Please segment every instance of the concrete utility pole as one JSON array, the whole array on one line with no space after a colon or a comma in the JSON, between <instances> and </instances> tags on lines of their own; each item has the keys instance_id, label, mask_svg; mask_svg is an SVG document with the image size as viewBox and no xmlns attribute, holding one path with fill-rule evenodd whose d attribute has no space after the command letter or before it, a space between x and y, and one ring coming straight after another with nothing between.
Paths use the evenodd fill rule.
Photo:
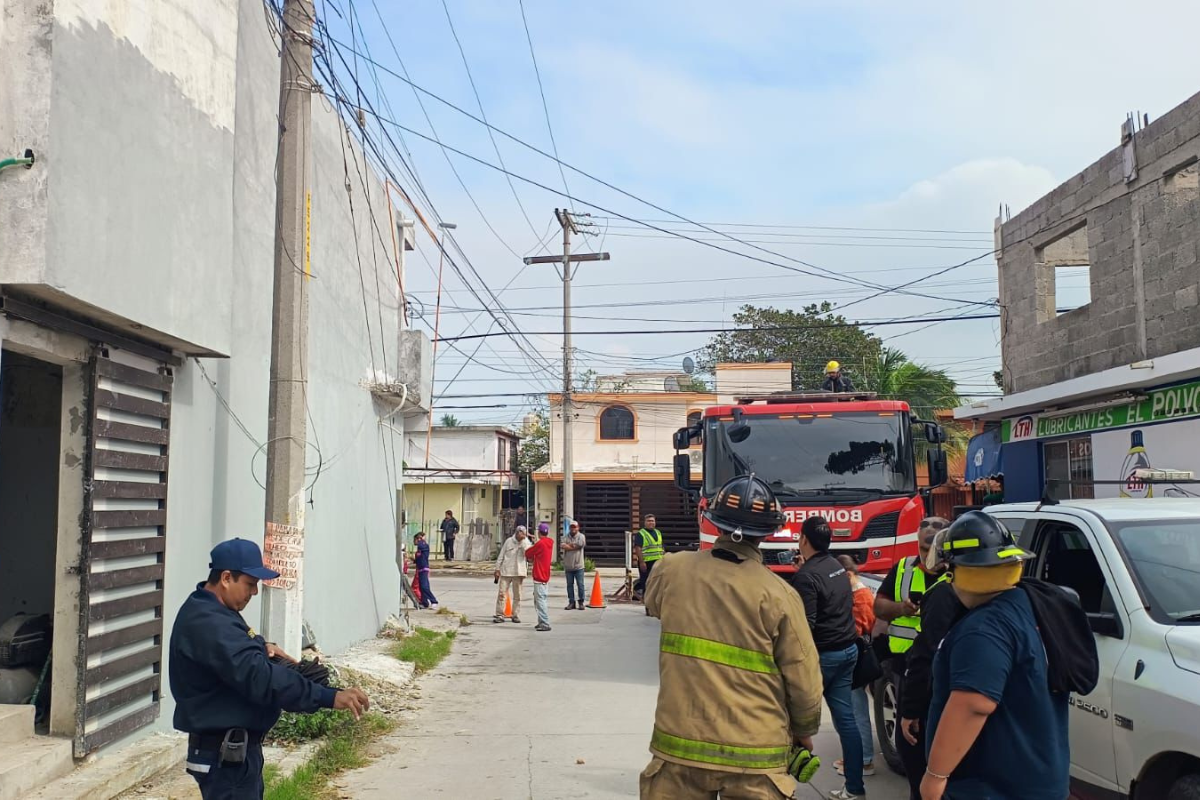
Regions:
<instances>
[{"instance_id":1,"label":"concrete utility pole","mask_svg":"<svg viewBox=\"0 0 1200 800\"><path fill-rule=\"evenodd\" d=\"M312 30L314 17L313 0L285 0L282 13L283 31L281 62L272 334L266 462L265 549L273 567L283 575L263 592L262 625L264 637L297 656L301 652L303 616L303 568L306 444L306 388L308 332L308 282L311 278L311 250L310 227L311 101L313 85Z\"/></svg>"},{"instance_id":2,"label":"concrete utility pole","mask_svg":"<svg viewBox=\"0 0 1200 800\"><path fill-rule=\"evenodd\" d=\"M561 261L563 286L563 381L562 404L563 434L563 527L561 532L565 535L569 529L569 522L574 516L573 467L573 425L574 419L572 389L573 378L572 373L571 282L572 278L571 267L572 261L607 261L610 257L608 252L584 254L572 258L570 250L572 233L578 233L577 223L572 213L564 209L555 209L555 215L563 230L563 253L561 258L554 256L541 256L523 259L525 264L557 263Z\"/></svg>"}]
</instances>

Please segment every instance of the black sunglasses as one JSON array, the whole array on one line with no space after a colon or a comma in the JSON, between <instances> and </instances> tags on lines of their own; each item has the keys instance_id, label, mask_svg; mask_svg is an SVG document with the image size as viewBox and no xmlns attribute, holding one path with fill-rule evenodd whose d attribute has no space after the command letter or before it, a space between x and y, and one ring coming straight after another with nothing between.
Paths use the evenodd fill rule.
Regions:
<instances>
[{"instance_id":1,"label":"black sunglasses","mask_svg":"<svg viewBox=\"0 0 1200 800\"><path fill-rule=\"evenodd\" d=\"M927 518L920 523L920 528L931 528L936 531L944 529L948 527L948 523L944 521Z\"/></svg>"}]
</instances>

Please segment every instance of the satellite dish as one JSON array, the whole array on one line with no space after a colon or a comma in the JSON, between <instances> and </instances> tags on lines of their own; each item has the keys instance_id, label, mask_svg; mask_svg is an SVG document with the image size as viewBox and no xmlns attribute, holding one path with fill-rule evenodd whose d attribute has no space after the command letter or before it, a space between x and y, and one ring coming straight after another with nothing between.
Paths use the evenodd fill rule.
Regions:
<instances>
[{"instance_id":1,"label":"satellite dish","mask_svg":"<svg viewBox=\"0 0 1200 800\"><path fill-rule=\"evenodd\" d=\"M689 355L683 358L682 367L684 372L689 375L694 374L695 370L695 362Z\"/></svg>"},{"instance_id":2,"label":"satellite dish","mask_svg":"<svg viewBox=\"0 0 1200 800\"><path fill-rule=\"evenodd\" d=\"M680 387L678 379L676 376L669 376L664 379L664 391L669 392L676 392L680 391Z\"/></svg>"}]
</instances>

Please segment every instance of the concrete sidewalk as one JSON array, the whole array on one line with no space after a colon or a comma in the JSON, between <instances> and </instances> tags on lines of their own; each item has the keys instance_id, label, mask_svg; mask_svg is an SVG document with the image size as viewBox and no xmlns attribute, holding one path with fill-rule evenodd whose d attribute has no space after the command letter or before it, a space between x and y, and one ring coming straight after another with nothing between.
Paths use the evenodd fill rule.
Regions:
<instances>
[{"instance_id":1,"label":"concrete sidewalk","mask_svg":"<svg viewBox=\"0 0 1200 800\"><path fill-rule=\"evenodd\" d=\"M528 579L521 625L491 623L495 585L475 578L439 576L433 587L444 607L468 614L474 625L461 629L454 651L435 673L418 678L422 693L415 712L384 743L385 754L370 766L343 776L337 783L347 798L422 797L515 799L627 798L637 796L637 776L649 761L648 747L658 686L657 659L659 624L638 605L612 606L604 610L566 611L565 582L557 576L550 587L551 632L537 634ZM813 800L842 784L831 766L839 751L836 737L826 724L816 743L825 762L813 786L803 787L796 797ZM871 799L900 800L907 797L906 782L883 769L866 783ZM419 626L424 612L416 612L412 621Z\"/></svg>"}]
</instances>

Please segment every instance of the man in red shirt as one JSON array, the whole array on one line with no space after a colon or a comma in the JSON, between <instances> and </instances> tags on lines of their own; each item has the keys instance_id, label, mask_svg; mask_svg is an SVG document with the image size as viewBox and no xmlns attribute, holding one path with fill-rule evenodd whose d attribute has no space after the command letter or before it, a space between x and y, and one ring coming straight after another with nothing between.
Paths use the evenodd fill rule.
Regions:
<instances>
[{"instance_id":1,"label":"man in red shirt","mask_svg":"<svg viewBox=\"0 0 1200 800\"><path fill-rule=\"evenodd\" d=\"M532 576L534 584L534 604L538 619L535 631L550 631L547 592L550 578L554 547L553 537L549 535L549 525L543 522L538 525L539 539L525 551L525 557L532 562Z\"/></svg>"}]
</instances>

